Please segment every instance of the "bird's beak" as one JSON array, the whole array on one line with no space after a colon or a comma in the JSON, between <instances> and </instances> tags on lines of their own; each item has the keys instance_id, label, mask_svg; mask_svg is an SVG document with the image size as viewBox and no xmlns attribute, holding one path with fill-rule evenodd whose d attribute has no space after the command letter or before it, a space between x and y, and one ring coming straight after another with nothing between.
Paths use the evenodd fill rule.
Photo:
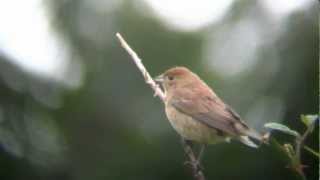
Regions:
<instances>
[{"instance_id":1,"label":"bird's beak","mask_svg":"<svg viewBox=\"0 0 320 180\"><path fill-rule=\"evenodd\" d=\"M164 80L164 76L162 74L154 78L155 82L159 84L162 84Z\"/></svg>"}]
</instances>

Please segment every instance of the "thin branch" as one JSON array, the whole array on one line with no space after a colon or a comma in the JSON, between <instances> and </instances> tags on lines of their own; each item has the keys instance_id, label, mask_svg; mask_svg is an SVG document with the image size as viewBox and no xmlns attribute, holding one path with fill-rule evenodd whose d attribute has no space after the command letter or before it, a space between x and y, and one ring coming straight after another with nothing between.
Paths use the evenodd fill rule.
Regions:
<instances>
[{"instance_id":1,"label":"thin branch","mask_svg":"<svg viewBox=\"0 0 320 180\"><path fill-rule=\"evenodd\" d=\"M302 168L304 167L301 162L301 150L307 137L312 131L314 127L314 125L316 121L314 122L312 123L314 124L309 125L307 129L303 134L302 136L298 136L296 139L295 154L297 161L299 164L299 166L297 170L301 175L303 179L306 179L306 177L304 173Z\"/></svg>"},{"instance_id":2,"label":"thin branch","mask_svg":"<svg viewBox=\"0 0 320 180\"><path fill-rule=\"evenodd\" d=\"M159 97L164 103L165 98L165 94L164 93L155 82L150 75L144 66L140 58L139 57L132 49L119 33L116 34L116 35L121 44L121 45L128 53L131 57L138 68L141 72L144 78L146 83L150 85L150 87L154 90L155 94L155 96L159 96Z\"/></svg>"},{"instance_id":3,"label":"thin branch","mask_svg":"<svg viewBox=\"0 0 320 180\"><path fill-rule=\"evenodd\" d=\"M116 35L121 44L121 45L128 53L129 54L136 65L141 72L144 78L146 83L152 88L155 93L155 96L159 96L163 103L165 100L165 94L162 90L155 82L150 75L144 66L141 59L139 57L132 49L120 34L121 33L117 33ZM191 165L192 174L196 180L205 180L204 174L203 173L200 167L201 167L200 162L198 162L194 152L193 152L192 148L189 144L185 143L183 143L183 148L189 159L189 161Z\"/></svg>"},{"instance_id":4,"label":"thin branch","mask_svg":"<svg viewBox=\"0 0 320 180\"><path fill-rule=\"evenodd\" d=\"M298 136L296 140L296 149L295 147L296 153L294 154L296 154L299 161L300 163L301 157L301 150L305 140L309 134L310 134L312 130L314 125L312 123L312 126L311 124L303 134L302 136Z\"/></svg>"},{"instance_id":5,"label":"thin branch","mask_svg":"<svg viewBox=\"0 0 320 180\"><path fill-rule=\"evenodd\" d=\"M304 149L308 151L310 153L315 156L319 159L320 159L320 154L311 148L305 145L304 144Z\"/></svg>"},{"instance_id":6,"label":"thin branch","mask_svg":"<svg viewBox=\"0 0 320 180\"><path fill-rule=\"evenodd\" d=\"M192 149L192 145L187 143L189 142L183 138L182 139L182 145L184 149L184 150L187 155L190 161L185 164L190 164L192 172L193 175L196 180L205 180L205 177L201 169L202 168L199 159L197 159L195 154Z\"/></svg>"}]
</instances>

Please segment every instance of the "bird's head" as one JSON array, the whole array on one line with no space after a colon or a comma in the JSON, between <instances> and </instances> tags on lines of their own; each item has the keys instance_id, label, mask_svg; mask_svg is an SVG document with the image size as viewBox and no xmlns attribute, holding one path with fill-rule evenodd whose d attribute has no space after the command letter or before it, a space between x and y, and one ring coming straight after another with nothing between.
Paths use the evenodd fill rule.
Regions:
<instances>
[{"instance_id":1,"label":"bird's head","mask_svg":"<svg viewBox=\"0 0 320 180\"><path fill-rule=\"evenodd\" d=\"M183 87L194 84L196 81L197 83L199 79L198 76L191 72L188 68L184 67L175 67L169 69L162 74L156 77L155 80L158 83L162 85L166 92L167 92L174 89Z\"/></svg>"}]
</instances>

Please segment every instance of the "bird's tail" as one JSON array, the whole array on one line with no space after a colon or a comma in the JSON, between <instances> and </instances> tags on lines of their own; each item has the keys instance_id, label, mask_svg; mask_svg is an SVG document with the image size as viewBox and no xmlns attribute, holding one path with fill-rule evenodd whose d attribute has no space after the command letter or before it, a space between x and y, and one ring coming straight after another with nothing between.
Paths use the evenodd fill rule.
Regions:
<instances>
[{"instance_id":1,"label":"bird's tail","mask_svg":"<svg viewBox=\"0 0 320 180\"><path fill-rule=\"evenodd\" d=\"M251 130L247 131L246 135L251 139L255 140L253 141L258 141L260 143L264 142L263 141L263 136L254 130L253 129L249 129Z\"/></svg>"},{"instance_id":2,"label":"bird's tail","mask_svg":"<svg viewBox=\"0 0 320 180\"><path fill-rule=\"evenodd\" d=\"M248 136L240 136L239 140L244 144L251 147L256 148L258 148L258 145L251 140L250 140Z\"/></svg>"},{"instance_id":3,"label":"bird's tail","mask_svg":"<svg viewBox=\"0 0 320 180\"><path fill-rule=\"evenodd\" d=\"M240 136L239 140L243 143L251 147L256 148L263 143L263 138L260 134L255 131L251 129L249 130L245 133L247 135Z\"/></svg>"}]
</instances>

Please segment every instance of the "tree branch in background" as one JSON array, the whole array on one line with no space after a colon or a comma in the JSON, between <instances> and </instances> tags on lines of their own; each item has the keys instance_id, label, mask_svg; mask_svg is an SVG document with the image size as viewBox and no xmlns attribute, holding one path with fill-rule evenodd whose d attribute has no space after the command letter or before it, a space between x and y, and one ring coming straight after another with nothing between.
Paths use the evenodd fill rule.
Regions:
<instances>
[{"instance_id":1,"label":"tree branch in background","mask_svg":"<svg viewBox=\"0 0 320 180\"><path fill-rule=\"evenodd\" d=\"M289 158L291 163L287 166L289 167L298 173L299 173L303 180L307 180L305 175L303 169L307 165L303 165L301 161L301 151L303 148L305 149L313 155L318 158L320 158L319 152L317 152L309 147L304 145L307 136L311 134L314 128L318 123L316 123L320 120L318 115L301 115L301 119L302 123L304 123L306 127L306 130L302 135L298 132L282 124L276 123L268 123L264 125L267 128L274 130L280 131L284 133L292 136L295 137L295 144L293 145L289 143L286 143L283 145L276 143L278 148L279 147L284 150L284 151Z\"/></svg>"},{"instance_id":2,"label":"tree branch in background","mask_svg":"<svg viewBox=\"0 0 320 180\"><path fill-rule=\"evenodd\" d=\"M315 120L313 120L306 124L307 128L305 132L301 135L303 136L297 136L296 139L295 154L297 161L299 164L299 165L296 170L302 177L304 179L306 179L305 175L303 171L303 169L304 165L301 162L301 151L304 145L304 143L308 135L311 134L314 128L316 122L318 118L315 118ZM304 118L309 118L307 117L301 116L302 122Z\"/></svg>"},{"instance_id":3,"label":"tree branch in background","mask_svg":"<svg viewBox=\"0 0 320 180\"><path fill-rule=\"evenodd\" d=\"M141 72L144 78L146 83L154 90L155 94L155 96L157 96L164 102L165 97L165 93L162 90L155 82L150 75L144 66L141 60L138 56L132 49L120 34L121 33L117 33L116 36L120 42L122 47L127 51L138 68ZM187 141L183 140L183 148L188 157L189 161L188 161L191 166L192 173L195 179L198 180L205 180L204 174L203 173L201 169L201 166L196 157L195 154L192 149L191 145L185 142Z\"/></svg>"},{"instance_id":4,"label":"tree branch in background","mask_svg":"<svg viewBox=\"0 0 320 180\"><path fill-rule=\"evenodd\" d=\"M304 144L304 142L309 134L312 133L312 132L314 128L314 126L316 122L316 119L315 121L308 125L306 130L303 134L302 136L298 136L296 139L296 149L295 147L297 158L300 162L301 160L301 150Z\"/></svg>"}]
</instances>

